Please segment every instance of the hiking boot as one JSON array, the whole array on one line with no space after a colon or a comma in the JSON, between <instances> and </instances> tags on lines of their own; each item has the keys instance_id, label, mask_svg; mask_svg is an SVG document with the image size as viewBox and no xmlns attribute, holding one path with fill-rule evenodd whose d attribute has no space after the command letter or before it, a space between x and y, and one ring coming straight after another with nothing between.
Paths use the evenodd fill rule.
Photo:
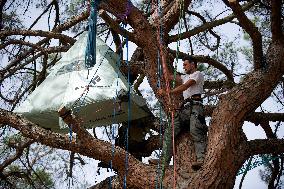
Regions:
<instances>
[{"instance_id":1,"label":"hiking boot","mask_svg":"<svg viewBox=\"0 0 284 189\"><path fill-rule=\"evenodd\" d=\"M192 169L196 171L200 169L202 167L203 163L203 161L195 161L197 162L193 162L192 165Z\"/></svg>"},{"instance_id":2,"label":"hiking boot","mask_svg":"<svg viewBox=\"0 0 284 189\"><path fill-rule=\"evenodd\" d=\"M159 159L154 159L150 158L148 161L150 165L157 165L161 162L160 161Z\"/></svg>"}]
</instances>

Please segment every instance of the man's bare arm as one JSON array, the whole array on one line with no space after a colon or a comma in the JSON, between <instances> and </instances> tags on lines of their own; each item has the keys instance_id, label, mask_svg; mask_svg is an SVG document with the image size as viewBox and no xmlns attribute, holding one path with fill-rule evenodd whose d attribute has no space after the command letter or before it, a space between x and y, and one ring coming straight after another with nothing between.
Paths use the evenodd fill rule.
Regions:
<instances>
[{"instance_id":1,"label":"man's bare arm","mask_svg":"<svg viewBox=\"0 0 284 189\"><path fill-rule=\"evenodd\" d=\"M170 91L170 94L177 94L181 93L190 87L190 86L195 84L196 82L195 80L191 79L190 79L185 83L180 85ZM158 91L158 95L162 96L166 95L166 91L162 89L159 89Z\"/></svg>"},{"instance_id":2,"label":"man's bare arm","mask_svg":"<svg viewBox=\"0 0 284 189\"><path fill-rule=\"evenodd\" d=\"M169 92L172 94L177 94L181 93L186 90L191 86L195 84L196 82L195 80L191 79L190 79L185 83L183 84L178 86Z\"/></svg>"}]
</instances>

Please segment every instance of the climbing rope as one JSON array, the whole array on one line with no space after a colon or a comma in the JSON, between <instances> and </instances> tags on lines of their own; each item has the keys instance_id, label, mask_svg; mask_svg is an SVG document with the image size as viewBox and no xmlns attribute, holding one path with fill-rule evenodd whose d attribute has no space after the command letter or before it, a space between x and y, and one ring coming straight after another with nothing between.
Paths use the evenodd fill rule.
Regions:
<instances>
[{"instance_id":1,"label":"climbing rope","mask_svg":"<svg viewBox=\"0 0 284 189\"><path fill-rule=\"evenodd\" d=\"M159 50L158 54L162 55L161 56L163 70L163 74L165 79L166 87L166 91L168 99L170 106L172 103L171 98L169 93L170 91L169 78L167 68L165 55L163 51L163 27L161 21L161 14L162 10L160 1L157 1L158 5L158 15L160 19L160 23L158 27L158 34ZM181 26L181 20L183 16L184 12L183 13L184 8L184 4L183 0L180 0L179 3L180 14L179 17L178 34L179 38L177 42L177 48L176 59L174 67L174 79L172 84L172 88L176 87L175 86L175 82L177 73L177 64L179 56L180 37L182 24ZM174 169L173 188L175 188L176 184L176 163L175 156L176 158L175 151L175 142L174 135L175 137L174 128L174 114L175 114L174 110L170 110L170 114L169 116L171 121L172 131L173 160ZM165 167L165 163L167 163L168 162L163 162L162 173L164 176Z\"/></svg>"},{"instance_id":2,"label":"climbing rope","mask_svg":"<svg viewBox=\"0 0 284 189\"><path fill-rule=\"evenodd\" d=\"M165 162L161 162L161 150L159 147L159 155L158 153L159 161L157 167L157 172L155 188L157 189L158 187L161 189L162 187L163 168L163 164L165 164ZM161 84L162 72L161 57L159 49L157 52L157 63L158 77L157 88L161 88ZM160 117L159 130L159 141L160 145L158 146L162 146L163 142L162 131L162 125L161 127L162 121L162 107L160 103L159 104L159 113ZM162 40L163 36L163 32L159 32L160 37ZM149 4L148 7L152 8L151 0L149 0ZM149 12L147 11L149 13L149 15L152 10L150 8ZM162 30L162 26L160 29Z\"/></svg>"},{"instance_id":3,"label":"climbing rope","mask_svg":"<svg viewBox=\"0 0 284 189\"><path fill-rule=\"evenodd\" d=\"M268 164L270 160L271 161L277 159L282 158L284 157L283 155L277 156L271 156L267 157L263 155L259 157L261 158L261 160L257 160L252 163L249 160L248 164L242 167L237 174L237 176L245 173L248 171L253 169L259 166L264 164Z\"/></svg>"},{"instance_id":4,"label":"climbing rope","mask_svg":"<svg viewBox=\"0 0 284 189\"><path fill-rule=\"evenodd\" d=\"M160 21L158 27L158 32L157 39L159 43L159 49L161 57L162 63L163 73L164 79L165 77L166 88L166 92L169 103L170 106L172 103L170 95L170 91L169 76L168 74L165 55L163 49L163 29L161 17L162 10L160 1L159 0L157 1L158 5L158 9L157 12L160 19ZM176 184L176 171L175 154L174 145L175 147L174 134L174 110L169 110L171 111L170 113L172 129L172 137L173 153L173 157L174 173L173 184L173 188L175 188ZM168 162L163 162L162 170L162 174L164 175L165 169L165 163L167 163Z\"/></svg>"},{"instance_id":5,"label":"climbing rope","mask_svg":"<svg viewBox=\"0 0 284 189\"><path fill-rule=\"evenodd\" d=\"M89 4L91 4L90 15L88 24L89 28L88 27L89 32L88 33L88 39L86 51L85 58L85 66L88 68L92 68L96 63L96 42L97 26L96 28L97 22L97 18L98 4L100 0L89 0Z\"/></svg>"},{"instance_id":6,"label":"climbing rope","mask_svg":"<svg viewBox=\"0 0 284 189\"><path fill-rule=\"evenodd\" d=\"M174 88L176 83L175 84L177 72L177 65L179 57L179 52L180 52L179 48L180 46L181 36L182 30L181 32L182 27L182 23L181 21L184 15L184 0L179 0L179 7L180 11L178 25L178 37L176 49L176 55L174 69L174 79L172 84L172 88Z\"/></svg>"},{"instance_id":7,"label":"climbing rope","mask_svg":"<svg viewBox=\"0 0 284 189\"><path fill-rule=\"evenodd\" d=\"M244 171L243 175L240 182L239 188L242 188L242 184L246 175L248 171L249 167L251 164L253 157L252 155L248 161L248 164Z\"/></svg>"},{"instance_id":8,"label":"climbing rope","mask_svg":"<svg viewBox=\"0 0 284 189\"><path fill-rule=\"evenodd\" d=\"M181 21L182 17L184 13L183 12L184 8L184 4L183 0L180 0L179 3L179 7L180 11L179 20L178 33L179 37L177 43L177 50L176 59L174 67L174 76L172 88L175 88L177 71L177 64L179 56L180 37L181 31L181 26L182 28ZM173 109L171 112L171 117L172 133L173 155L174 173L174 181L173 188L175 188L176 184L176 161L175 146L175 142L174 135L175 137L174 115L175 113ZM171 105L171 102L170 103Z\"/></svg>"},{"instance_id":9,"label":"climbing rope","mask_svg":"<svg viewBox=\"0 0 284 189\"><path fill-rule=\"evenodd\" d=\"M126 189L127 183L128 165L128 160L129 156L128 152L129 146L129 139L128 141L130 124L131 114L131 103L130 99L131 95L130 94L131 90L130 85L130 74L129 57L129 49L128 42L128 38L127 34L125 38L126 44L126 64L128 69L127 73L128 91L128 116L127 125L124 138L125 140L125 146L126 150L125 159L125 173L123 181L123 188ZM132 5L130 0L128 0L127 3L125 12L122 14L118 14L117 16L123 23L123 28L126 29L127 23L127 18L129 15L131 11ZM122 35L122 40L120 41L123 41L123 37ZM122 45L121 48L123 48Z\"/></svg>"},{"instance_id":10,"label":"climbing rope","mask_svg":"<svg viewBox=\"0 0 284 189\"><path fill-rule=\"evenodd\" d=\"M148 0L148 3L146 7L146 13L149 14L151 13L152 6L151 5L151 0Z\"/></svg>"},{"instance_id":11,"label":"climbing rope","mask_svg":"<svg viewBox=\"0 0 284 189\"><path fill-rule=\"evenodd\" d=\"M160 165L161 161L160 162L161 154L161 150L159 147L159 155L158 153L159 161L157 167L156 185L155 186L156 189L159 187L161 189L162 187L161 169ZM157 88L160 88L161 86L161 81L162 73L160 61L160 55L158 50L157 61L158 79ZM162 146L162 125L161 127L162 121L162 108L160 102L159 105L159 117L160 115L159 124L159 146Z\"/></svg>"}]
</instances>

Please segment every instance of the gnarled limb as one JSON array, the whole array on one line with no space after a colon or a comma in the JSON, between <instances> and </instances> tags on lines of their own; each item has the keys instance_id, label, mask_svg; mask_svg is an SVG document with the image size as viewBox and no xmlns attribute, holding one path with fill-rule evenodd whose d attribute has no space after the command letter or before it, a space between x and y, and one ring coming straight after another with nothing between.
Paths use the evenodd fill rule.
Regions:
<instances>
[{"instance_id":1,"label":"gnarled limb","mask_svg":"<svg viewBox=\"0 0 284 189\"><path fill-rule=\"evenodd\" d=\"M25 63L18 65L12 69L11 68L9 69L6 67L2 70L0 72L1 73L0 78L0 83L4 81L3 80L11 76L17 72L18 70L22 69L27 65L43 55L46 54L59 52L63 52L67 51L70 47L71 46L61 46L57 47L51 47L43 50L45 51L41 52L26 60Z\"/></svg>"},{"instance_id":2,"label":"gnarled limb","mask_svg":"<svg viewBox=\"0 0 284 189\"><path fill-rule=\"evenodd\" d=\"M170 32L179 20L181 12L182 11L187 10L191 2L191 0L185 0L181 1L179 0L175 0L174 3L170 4L172 6L168 6L168 8L167 12L163 15L162 20L162 21L164 28L164 33L167 34ZM185 10L181 10L182 6L184 9ZM183 3L182 5L180 4Z\"/></svg>"},{"instance_id":3,"label":"gnarled limb","mask_svg":"<svg viewBox=\"0 0 284 189\"><path fill-rule=\"evenodd\" d=\"M3 26L3 10L5 3L6 5L7 0L1 0L0 3L0 30L2 30Z\"/></svg>"},{"instance_id":4,"label":"gnarled limb","mask_svg":"<svg viewBox=\"0 0 284 189\"><path fill-rule=\"evenodd\" d=\"M88 14L87 12L83 12L83 13L79 15L74 17L62 24L57 26L52 32L54 32L59 33L68 29L80 22L88 18ZM34 51L34 49L30 49L28 50L23 52L13 60L10 62L8 64L5 68L6 70L10 69L14 66L16 66L19 62L23 60L30 54ZM49 40L49 38L44 38L46 39L41 40L34 45L40 46L48 42Z\"/></svg>"},{"instance_id":5,"label":"gnarled limb","mask_svg":"<svg viewBox=\"0 0 284 189\"><path fill-rule=\"evenodd\" d=\"M202 41L202 44L212 51L213 51L217 50L220 44L221 37L217 34L211 29L209 29L209 33L216 38L216 45L212 46L214 47L209 47L211 46L204 44ZM192 11L188 11L186 12L190 15L193 15L199 18L203 23L203 24L207 23L206 19L200 14L196 12ZM187 31L188 33L188 30L186 26ZM204 35L206 35L205 33Z\"/></svg>"},{"instance_id":6,"label":"gnarled limb","mask_svg":"<svg viewBox=\"0 0 284 189\"><path fill-rule=\"evenodd\" d=\"M233 0L229 0L230 7L231 7L234 13L238 19L241 26L249 35L252 40L253 48L254 67L255 69L259 69L264 67L263 53L262 44L262 36L260 32L253 22L248 19L238 2L239 1Z\"/></svg>"},{"instance_id":7,"label":"gnarled limb","mask_svg":"<svg viewBox=\"0 0 284 189\"><path fill-rule=\"evenodd\" d=\"M20 144L16 145L18 144L13 144L16 149L16 153L15 154L11 156L2 163L0 165L0 172L2 173L4 169L20 157L22 156L24 149L31 145L31 144L35 142L35 140L33 140L27 139L27 140L23 142L25 143L18 145Z\"/></svg>"},{"instance_id":8,"label":"gnarled limb","mask_svg":"<svg viewBox=\"0 0 284 189\"><path fill-rule=\"evenodd\" d=\"M70 44L74 44L76 40L71 37L68 36L60 33L46 31L38 30L6 30L4 31L0 31L0 38L4 39L8 36L15 35L32 36L36 36L49 38L53 38L62 40Z\"/></svg>"},{"instance_id":9,"label":"gnarled limb","mask_svg":"<svg viewBox=\"0 0 284 189\"><path fill-rule=\"evenodd\" d=\"M205 81L204 84L204 89L229 89L233 87L234 85L235 87L235 83L231 81L227 80L218 80L216 81Z\"/></svg>"},{"instance_id":10,"label":"gnarled limb","mask_svg":"<svg viewBox=\"0 0 284 189\"><path fill-rule=\"evenodd\" d=\"M271 24L272 40L274 41L278 39L284 38L283 30L283 23L281 19L281 10L282 4L281 0L271 0L271 12L272 10L271 17Z\"/></svg>"},{"instance_id":11,"label":"gnarled limb","mask_svg":"<svg viewBox=\"0 0 284 189\"><path fill-rule=\"evenodd\" d=\"M250 156L260 154L270 154L268 153L274 154L272 153L279 154L284 153L284 139L254 139L256 140L247 141L246 144L242 145L241 147L246 155L246 156Z\"/></svg>"},{"instance_id":12,"label":"gnarled limb","mask_svg":"<svg viewBox=\"0 0 284 189\"><path fill-rule=\"evenodd\" d=\"M196 27L193 29L186 32L182 33L179 35L173 35L169 36L169 43L177 41L179 39L184 39L188 38L197 34L213 28L220 25L227 23L231 21L235 18L235 15L233 14L224 18L210 22L208 22L200 26ZM243 6L242 11L245 11L249 9L253 6L253 3L251 2Z\"/></svg>"},{"instance_id":13,"label":"gnarled limb","mask_svg":"<svg viewBox=\"0 0 284 189\"><path fill-rule=\"evenodd\" d=\"M208 63L208 64L213 66L223 72L227 77L229 81L234 82L233 76L231 71L226 68L223 64L212 58L208 56L198 55L193 55L195 56L191 56L198 62L201 62ZM187 54L182 52L179 52L179 58L189 57L190 55ZM170 51L173 55L174 54L177 52L174 50L170 49Z\"/></svg>"},{"instance_id":14,"label":"gnarled limb","mask_svg":"<svg viewBox=\"0 0 284 189\"><path fill-rule=\"evenodd\" d=\"M251 122L255 124L259 124L268 121L276 122L279 121L284 122L284 113L268 113L258 112L255 112L251 113L246 116L245 117L245 121L247 121ZM213 112L216 107L217 106L213 106L207 105L205 107L205 115L211 117Z\"/></svg>"},{"instance_id":15,"label":"gnarled limb","mask_svg":"<svg viewBox=\"0 0 284 189\"><path fill-rule=\"evenodd\" d=\"M15 114L2 109L0 109L0 124L8 125L20 131L23 135L32 139L36 142L55 148L67 150L74 152L79 153L88 157L100 160L106 163L112 161L113 167L117 169L120 175L124 175L127 167L127 186L131 186L138 187L143 185L150 188L154 187L155 182L152 181L152 178L156 178L156 171L155 167L146 165L140 162L132 156L133 155L128 154L128 164L126 168L125 162L125 158L127 153L122 149L118 147L114 147L114 152L112 152L113 148L111 143L106 142L93 138L84 128L76 127L78 136L84 137L80 141L75 143L70 143L69 138L64 135L52 132L39 127L23 118Z\"/></svg>"},{"instance_id":16,"label":"gnarled limb","mask_svg":"<svg viewBox=\"0 0 284 189\"><path fill-rule=\"evenodd\" d=\"M99 16L109 25L109 27L117 33L125 37L128 37L129 40L134 42L134 43L136 42L135 37L133 34L133 33L130 32L125 29L122 28L119 24L119 22L111 18L106 12L107 11L102 10L99 12Z\"/></svg>"}]
</instances>

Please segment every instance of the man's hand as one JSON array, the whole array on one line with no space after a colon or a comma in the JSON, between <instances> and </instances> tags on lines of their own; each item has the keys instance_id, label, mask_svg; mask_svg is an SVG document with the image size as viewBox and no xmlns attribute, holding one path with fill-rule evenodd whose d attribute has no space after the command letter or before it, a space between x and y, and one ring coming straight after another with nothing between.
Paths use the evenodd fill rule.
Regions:
<instances>
[{"instance_id":1,"label":"man's hand","mask_svg":"<svg viewBox=\"0 0 284 189\"><path fill-rule=\"evenodd\" d=\"M157 91L157 95L161 97L165 96L166 95L166 91L162 89L158 89Z\"/></svg>"},{"instance_id":2,"label":"man's hand","mask_svg":"<svg viewBox=\"0 0 284 189\"><path fill-rule=\"evenodd\" d=\"M172 103L167 103L167 107L169 112L174 111L179 107L175 106L177 105ZM161 97L163 97L167 95L167 92L163 89L158 89L157 91L157 95Z\"/></svg>"}]
</instances>

